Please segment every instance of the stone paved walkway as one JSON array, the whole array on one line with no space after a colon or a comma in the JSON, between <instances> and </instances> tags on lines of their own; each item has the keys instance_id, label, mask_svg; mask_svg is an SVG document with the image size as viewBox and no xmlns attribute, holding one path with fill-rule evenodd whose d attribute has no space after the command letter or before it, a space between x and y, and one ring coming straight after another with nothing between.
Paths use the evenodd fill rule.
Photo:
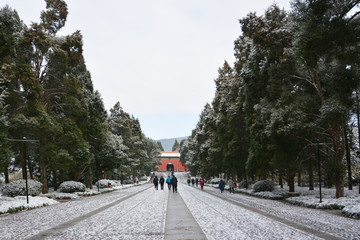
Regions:
<instances>
[{"instance_id":1,"label":"stone paved walkway","mask_svg":"<svg viewBox=\"0 0 360 240\"><path fill-rule=\"evenodd\" d=\"M175 193L169 192L165 230L165 240L180 240L187 239L189 240L194 239L198 240L207 239L200 227L192 215L179 194Z\"/></svg>"}]
</instances>

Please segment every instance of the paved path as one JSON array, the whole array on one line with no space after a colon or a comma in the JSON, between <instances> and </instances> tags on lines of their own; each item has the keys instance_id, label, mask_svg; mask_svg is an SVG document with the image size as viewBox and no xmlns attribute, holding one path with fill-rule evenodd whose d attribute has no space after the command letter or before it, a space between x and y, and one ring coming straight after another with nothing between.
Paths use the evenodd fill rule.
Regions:
<instances>
[{"instance_id":1,"label":"paved path","mask_svg":"<svg viewBox=\"0 0 360 240\"><path fill-rule=\"evenodd\" d=\"M275 215L269 213L254 207L252 207L234 200L227 198L228 196L224 197L225 193L224 195L220 195L209 192L208 193L210 194L217 197L222 199L225 201L238 206L240 207L262 215L273 220L284 224L302 231L307 232L315 236L328 240L341 240L344 238L339 238L335 236L330 235L325 232L318 231L309 227L304 226L295 222L285 219Z\"/></svg>"},{"instance_id":2,"label":"paved path","mask_svg":"<svg viewBox=\"0 0 360 240\"><path fill-rule=\"evenodd\" d=\"M165 228L165 240L196 239L196 240L207 239L200 227L194 218L185 204L181 196L177 193L169 192L166 221Z\"/></svg>"},{"instance_id":3,"label":"paved path","mask_svg":"<svg viewBox=\"0 0 360 240\"><path fill-rule=\"evenodd\" d=\"M82 239L102 240L106 239L167 240L199 239L220 240L224 239L249 240L269 240L280 239L285 240L300 239L304 240L325 239L333 239L360 240L360 221L332 214L325 211L300 207L277 201L256 198L240 194L221 193L217 188L205 187L205 191L200 191L199 188L188 186L185 179L178 173L179 185L179 193L174 193L166 188L162 190L155 190L152 184L122 189L115 192L89 197L84 197L77 200L61 203L42 208L11 214L0 215L0 240L17 239L44 239L49 240Z\"/></svg>"},{"instance_id":4,"label":"paved path","mask_svg":"<svg viewBox=\"0 0 360 240\"><path fill-rule=\"evenodd\" d=\"M75 218L71 220L51 228L41 232L35 235L30 238L27 239L30 240L36 240L45 239L53 235L58 234L62 232L66 229L72 227L81 222L89 218L106 210L107 209L117 205L122 202L146 190L148 190L148 187L137 192L131 194L118 200L106 205L99 208L93 211Z\"/></svg>"}]
</instances>

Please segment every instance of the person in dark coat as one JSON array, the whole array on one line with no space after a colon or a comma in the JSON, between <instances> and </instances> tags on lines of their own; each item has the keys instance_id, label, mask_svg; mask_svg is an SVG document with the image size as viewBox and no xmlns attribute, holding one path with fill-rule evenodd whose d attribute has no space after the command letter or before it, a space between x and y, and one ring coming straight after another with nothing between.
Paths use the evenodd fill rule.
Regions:
<instances>
[{"instance_id":1,"label":"person in dark coat","mask_svg":"<svg viewBox=\"0 0 360 240\"><path fill-rule=\"evenodd\" d=\"M195 179L193 178L192 178L192 185L193 187L195 183Z\"/></svg>"},{"instance_id":2,"label":"person in dark coat","mask_svg":"<svg viewBox=\"0 0 360 240\"><path fill-rule=\"evenodd\" d=\"M158 185L159 181L157 176L155 176L154 180L153 178L153 183L155 187L156 190L158 190Z\"/></svg>"},{"instance_id":3,"label":"person in dark coat","mask_svg":"<svg viewBox=\"0 0 360 240\"><path fill-rule=\"evenodd\" d=\"M196 178L195 183L196 183L196 187L198 187L198 184L199 182L198 178Z\"/></svg>"},{"instance_id":4,"label":"person in dark coat","mask_svg":"<svg viewBox=\"0 0 360 240\"><path fill-rule=\"evenodd\" d=\"M174 174L171 180L172 187L173 191L173 193L176 192L177 194L177 182L178 182L176 177L175 176Z\"/></svg>"},{"instance_id":5,"label":"person in dark coat","mask_svg":"<svg viewBox=\"0 0 360 240\"><path fill-rule=\"evenodd\" d=\"M163 176L161 176L159 181L161 188L161 190L163 190L165 179L164 180Z\"/></svg>"},{"instance_id":6,"label":"person in dark coat","mask_svg":"<svg viewBox=\"0 0 360 240\"><path fill-rule=\"evenodd\" d=\"M225 186L225 182L221 179L219 183L219 187L222 194L223 193Z\"/></svg>"}]
</instances>

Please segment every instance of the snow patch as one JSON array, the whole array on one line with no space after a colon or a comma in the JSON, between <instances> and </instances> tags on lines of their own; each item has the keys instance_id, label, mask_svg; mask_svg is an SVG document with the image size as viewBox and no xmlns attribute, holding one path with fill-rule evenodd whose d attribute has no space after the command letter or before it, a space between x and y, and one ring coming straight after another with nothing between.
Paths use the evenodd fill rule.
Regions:
<instances>
[{"instance_id":1,"label":"snow patch","mask_svg":"<svg viewBox=\"0 0 360 240\"><path fill-rule=\"evenodd\" d=\"M52 199L50 199L46 197L35 197L29 196L29 204L27 204L26 196L18 196L13 198L9 197L0 196L0 214L1 214L9 212L14 212L23 210L36 208L51 205L58 203L58 202Z\"/></svg>"}]
</instances>

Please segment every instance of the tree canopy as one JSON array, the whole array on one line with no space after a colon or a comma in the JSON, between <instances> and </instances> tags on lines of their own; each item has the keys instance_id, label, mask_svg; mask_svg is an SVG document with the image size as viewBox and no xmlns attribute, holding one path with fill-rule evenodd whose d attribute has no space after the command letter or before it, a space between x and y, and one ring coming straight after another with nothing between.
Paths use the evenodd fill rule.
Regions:
<instances>
[{"instance_id":1,"label":"tree canopy","mask_svg":"<svg viewBox=\"0 0 360 240\"><path fill-rule=\"evenodd\" d=\"M43 184L43 192L47 193L49 185L55 188L62 182L68 180L83 181L89 187L97 180L101 178L109 178L122 179L139 177L150 173L158 162L160 151L160 145L153 140L145 137L141 129L139 121L124 111L118 102L110 111L110 115L106 112L100 93L94 89L90 73L87 69L83 53L83 37L79 30L67 36L57 36L58 31L65 25L68 13L67 4L62 0L46 0L46 9L40 13L40 23L32 23L28 27L21 21L16 11L6 6L0 9L0 126L0 172L4 173L8 182L8 172L10 167L23 167L23 177L26 177L25 160L29 162L30 178L38 177ZM24 137L39 141L35 144L27 143L27 157L25 154L23 145L9 140L20 140Z\"/></svg>"},{"instance_id":2,"label":"tree canopy","mask_svg":"<svg viewBox=\"0 0 360 240\"><path fill-rule=\"evenodd\" d=\"M186 162L193 173L210 177L222 174L240 179L262 179L278 177L280 181L284 179L288 182L290 191L294 191L294 179L296 175L299 183L301 174L308 175L310 187L313 187L317 140L323 143L321 149L322 167L325 171L327 185L335 184L337 189L336 197L343 196L345 174L344 161L346 151L355 150L350 129L354 126L354 107L358 106L358 101L354 98L359 88L360 13L355 9L360 6L360 1L293 0L291 11L287 12L274 5L270 6L261 17L254 12L239 20L242 33L234 43L236 61L233 68L226 61L220 69L218 77L215 81L216 90L213 102L205 106L196 127L181 149L181 159ZM351 174L351 162L349 158L347 175Z\"/></svg>"}]
</instances>

